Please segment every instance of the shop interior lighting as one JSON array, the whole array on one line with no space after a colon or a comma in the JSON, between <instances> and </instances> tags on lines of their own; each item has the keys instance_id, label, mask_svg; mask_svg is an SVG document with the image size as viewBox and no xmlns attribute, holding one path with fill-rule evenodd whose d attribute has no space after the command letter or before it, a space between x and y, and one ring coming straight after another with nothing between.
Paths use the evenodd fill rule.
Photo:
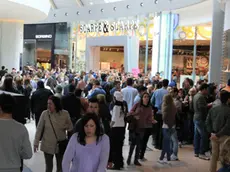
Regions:
<instances>
[{"instance_id":1,"label":"shop interior lighting","mask_svg":"<svg viewBox=\"0 0 230 172\"><path fill-rule=\"evenodd\" d=\"M101 12L104 12L104 9L101 9Z\"/></svg>"},{"instance_id":2,"label":"shop interior lighting","mask_svg":"<svg viewBox=\"0 0 230 172\"><path fill-rule=\"evenodd\" d=\"M68 16L68 13L65 13L65 16Z\"/></svg>"},{"instance_id":3,"label":"shop interior lighting","mask_svg":"<svg viewBox=\"0 0 230 172\"><path fill-rule=\"evenodd\" d=\"M125 6L128 8L126 9L130 9L130 5Z\"/></svg>"},{"instance_id":4,"label":"shop interior lighting","mask_svg":"<svg viewBox=\"0 0 230 172\"><path fill-rule=\"evenodd\" d=\"M89 10L89 14L93 13L91 12L93 11Z\"/></svg>"},{"instance_id":5,"label":"shop interior lighting","mask_svg":"<svg viewBox=\"0 0 230 172\"><path fill-rule=\"evenodd\" d=\"M142 3L140 3L140 5L142 8L144 4Z\"/></svg>"},{"instance_id":6,"label":"shop interior lighting","mask_svg":"<svg viewBox=\"0 0 230 172\"><path fill-rule=\"evenodd\" d=\"M153 3L158 4L158 0L154 0L155 2Z\"/></svg>"},{"instance_id":7,"label":"shop interior lighting","mask_svg":"<svg viewBox=\"0 0 230 172\"><path fill-rule=\"evenodd\" d=\"M115 7L113 9L115 12L117 8Z\"/></svg>"},{"instance_id":8,"label":"shop interior lighting","mask_svg":"<svg viewBox=\"0 0 230 172\"><path fill-rule=\"evenodd\" d=\"M80 12L79 11L75 14L80 15Z\"/></svg>"},{"instance_id":9,"label":"shop interior lighting","mask_svg":"<svg viewBox=\"0 0 230 172\"><path fill-rule=\"evenodd\" d=\"M54 14L54 17L56 17L56 14Z\"/></svg>"}]
</instances>

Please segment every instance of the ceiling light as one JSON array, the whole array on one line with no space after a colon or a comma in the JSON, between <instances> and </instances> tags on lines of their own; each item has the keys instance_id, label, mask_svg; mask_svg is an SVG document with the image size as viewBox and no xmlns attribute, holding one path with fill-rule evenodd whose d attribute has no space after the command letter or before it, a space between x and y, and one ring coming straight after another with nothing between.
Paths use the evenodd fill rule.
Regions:
<instances>
[{"instance_id":1,"label":"ceiling light","mask_svg":"<svg viewBox=\"0 0 230 172\"><path fill-rule=\"evenodd\" d=\"M54 17L56 17L56 14L54 14Z\"/></svg>"},{"instance_id":2,"label":"ceiling light","mask_svg":"<svg viewBox=\"0 0 230 172\"><path fill-rule=\"evenodd\" d=\"M158 0L154 0L155 2L153 3L158 4Z\"/></svg>"},{"instance_id":3,"label":"ceiling light","mask_svg":"<svg viewBox=\"0 0 230 172\"><path fill-rule=\"evenodd\" d=\"M142 8L144 4L142 3L140 5Z\"/></svg>"},{"instance_id":4,"label":"ceiling light","mask_svg":"<svg viewBox=\"0 0 230 172\"><path fill-rule=\"evenodd\" d=\"M93 5L93 2L88 3L91 5Z\"/></svg>"},{"instance_id":5,"label":"ceiling light","mask_svg":"<svg viewBox=\"0 0 230 172\"><path fill-rule=\"evenodd\" d=\"M104 12L104 9L101 9L101 12Z\"/></svg>"},{"instance_id":6,"label":"ceiling light","mask_svg":"<svg viewBox=\"0 0 230 172\"><path fill-rule=\"evenodd\" d=\"M127 7L128 10L130 7L130 5L125 6Z\"/></svg>"},{"instance_id":7,"label":"ceiling light","mask_svg":"<svg viewBox=\"0 0 230 172\"><path fill-rule=\"evenodd\" d=\"M68 13L65 13L65 16L68 16Z\"/></svg>"},{"instance_id":8,"label":"ceiling light","mask_svg":"<svg viewBox=\"0 0 230 172\"><path fill-rule=\"evenodd\" d=\"M93 13L91 12L93 11L89 10L89 14Z\"/></svg>"},{"instance_id":9,"label":"ceiling light","mask_svg":"<svg viewBox=\"0 0 230 172\"><path fill-rule=\"evenodd\" d=\"M75 14L79 15L81 13L79 11Z\"/></svg>"},{"instance_id":10,"label":"ceiling light","mask_svg":"<svg viewBox=\"0 0 230 172\"><path fill-rule=\"evenodd\" d=\"M115 7L113 9L115 12L117 8Z\"/></svg>"}]
</instances>

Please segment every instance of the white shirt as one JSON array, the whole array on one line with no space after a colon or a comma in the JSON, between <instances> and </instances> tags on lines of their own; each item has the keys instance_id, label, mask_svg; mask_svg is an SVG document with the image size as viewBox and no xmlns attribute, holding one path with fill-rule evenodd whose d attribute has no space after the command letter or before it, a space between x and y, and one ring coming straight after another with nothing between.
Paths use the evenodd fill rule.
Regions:
<instances>
[{"instance_id":1,"label":"white shirt","mask_svg":"<svg viewBox=\"0 0 230 172\"><path fill-rule=\"evenodd\" d=\"M112 122L115 122L113 126L114 127L125 127L124 114L121 109L121 106L114 105L116 106L113 107L112 114Z\"/></svg>"},{"instance_id":2,"label":"white shirt","mask_svg":"<svg viewBox=\"0 0 230 172\"><path fill-rule=\"evenodd\" d=\"M123 96L124 101L126 101L128 106L128 110L130 113L130 111L134 105L134 101L135 97L139 94L138 93L137 89L134 88L130 86L126 86L128 87L122 89L121 91Z\"/></svg>"}]
</instances>

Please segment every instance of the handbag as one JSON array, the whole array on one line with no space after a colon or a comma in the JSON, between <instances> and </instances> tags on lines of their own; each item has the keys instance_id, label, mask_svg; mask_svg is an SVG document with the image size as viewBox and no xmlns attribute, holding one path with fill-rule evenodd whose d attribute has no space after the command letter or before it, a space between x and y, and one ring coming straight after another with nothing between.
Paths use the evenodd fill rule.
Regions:
<instances>
[{"instance_id":1,"label":"handbag","mask_svg":"<svg viewBox=\"0 0 230 172\"><path fill-rule=\"evenodd\" d=\"M54 133L57 141L57 146L59 149L59 151L60 155L64 155L66 149L68 144L68 139L67 139L60 141L59 141L56 133L52 122L49 114L49 119Z\"/></svg>"}]
</instances>

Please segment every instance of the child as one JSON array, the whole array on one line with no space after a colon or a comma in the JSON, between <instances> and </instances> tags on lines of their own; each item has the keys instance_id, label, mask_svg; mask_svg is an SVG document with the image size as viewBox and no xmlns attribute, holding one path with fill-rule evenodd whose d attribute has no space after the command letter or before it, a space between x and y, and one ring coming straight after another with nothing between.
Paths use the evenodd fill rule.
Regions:
<instances>
[{"instance_id":1,"label":"child","mask_svg":"<svg viewBox=\"0 0 230 172\"><path fill-rule=\"evenodd\" d=\"M230 138L226 140L223 146L223 147L222 151L221 149L220 160L223 166L222 168L217 171L220 172L230 172Z\"/></svg>"}]
</instances>

